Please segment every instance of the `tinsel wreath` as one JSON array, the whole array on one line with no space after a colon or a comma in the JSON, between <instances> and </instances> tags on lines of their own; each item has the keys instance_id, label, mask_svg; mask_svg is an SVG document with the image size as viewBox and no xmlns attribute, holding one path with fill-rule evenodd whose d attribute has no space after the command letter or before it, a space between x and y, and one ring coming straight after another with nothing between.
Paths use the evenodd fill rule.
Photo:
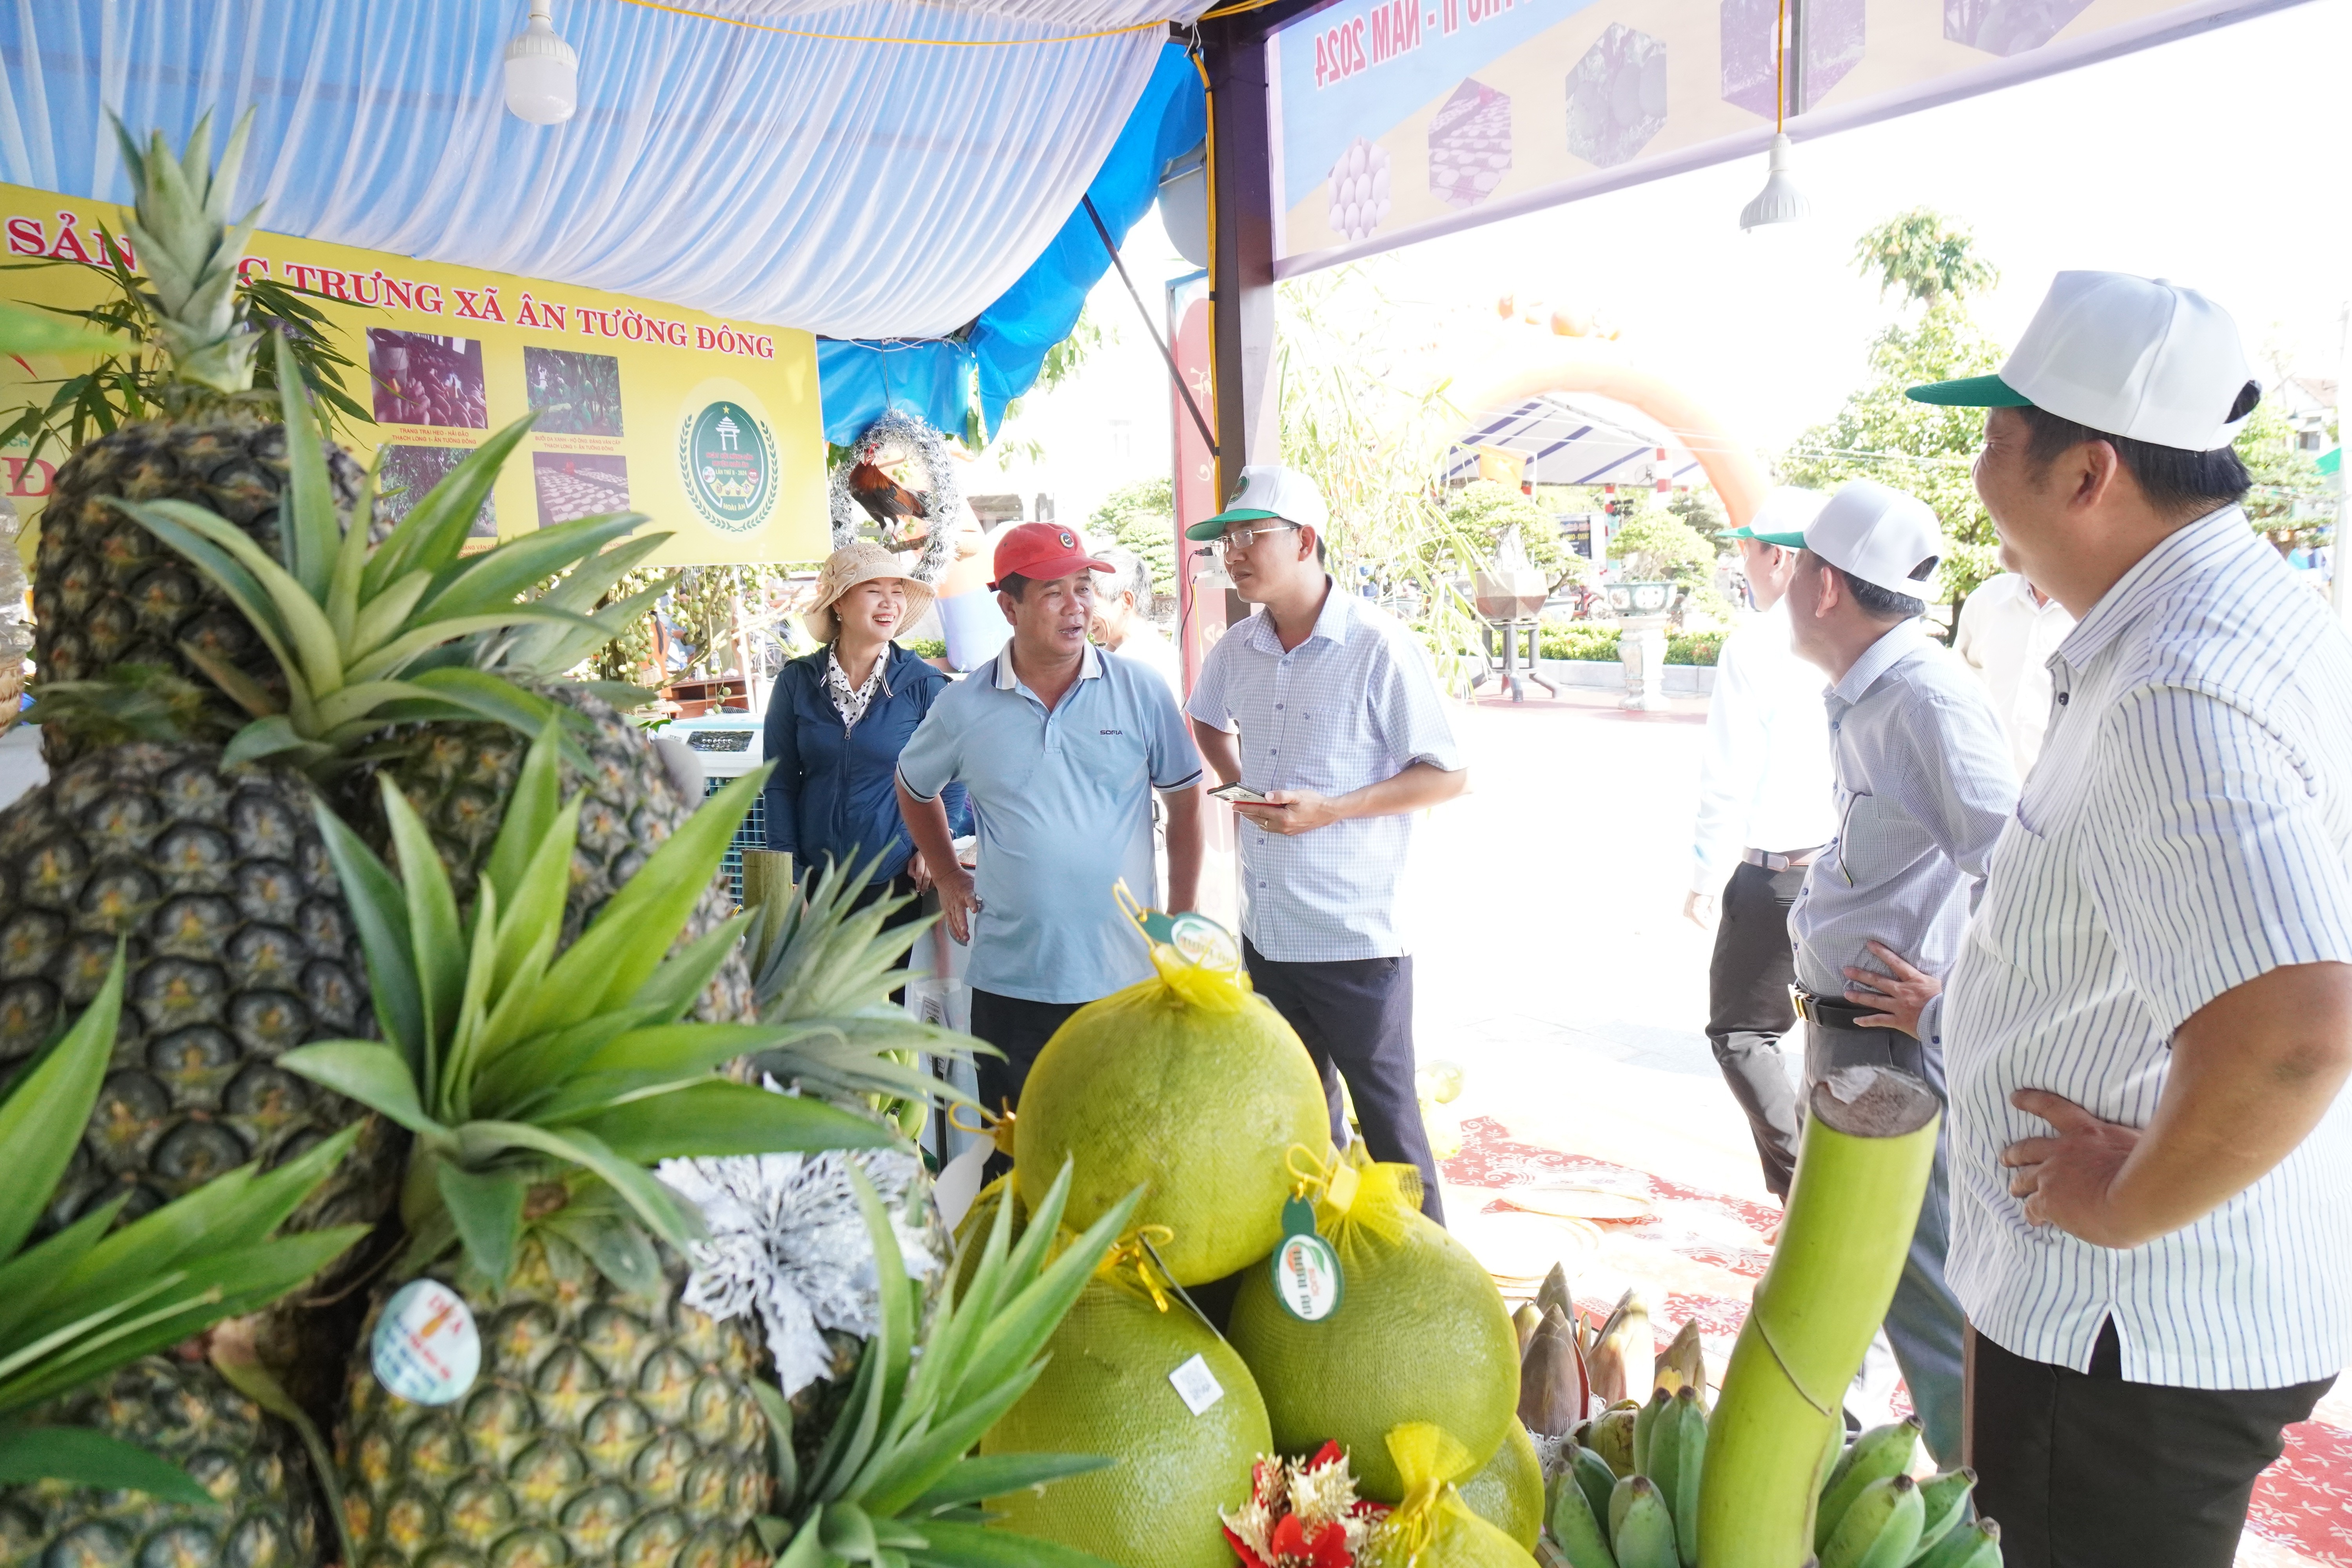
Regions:
<instances>
[{"instance_id":1,"label":"tinsel wreath","mask_svg":"<svg viewBox=\"0 0 2352 1568\"><path fill-rule=\"evenodd\" d=\"M855 440L846 457L834 467L829 477L829 501L833 547L836 550L855 542L875 521L853 497L848 487L850 471L895 444L920 459L930 485L924 498L929 529L919 559L909 574L917 581L936 584L950 560L957 521L962 503L951 458L939 431L920 418L893 409L881 416Z\"/></svg>"}]
</instances>

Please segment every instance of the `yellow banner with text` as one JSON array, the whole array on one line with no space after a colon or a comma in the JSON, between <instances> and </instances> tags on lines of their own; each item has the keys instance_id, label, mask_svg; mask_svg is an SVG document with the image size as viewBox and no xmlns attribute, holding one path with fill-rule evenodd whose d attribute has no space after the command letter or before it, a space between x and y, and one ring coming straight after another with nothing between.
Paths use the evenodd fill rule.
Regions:
<instances>
[{"instance_id":1,"label":"yellow banner with text","mask_svg":"<svg viewBox=\"0 0 2352 1568\"><path fill-rule=\"evenodd\" d=\"M821 559L831 549L814 339L808 331L733 323L651 300L275 234L257 233L242 268L310 291L353 365L344 389L373 419L347 425L343 436L362 461L381 448L387 510L400 513L494 431L530 412L538 419L476 521L478 537L511 536L582 516L634 509L673 535L655 564L726 564ZM115 206L0 184L0 297L37 304L89 308L113 293L106 278L76 268L26 265L42 259L101 263L117 244L135 271L139 262ZM36 516L64 454L52 448L29 460L22 445L0 457L0 490L26 517ZM0 360L0 411L15 412L87 363L33 357Z\"/></svg>"}]
</instances>

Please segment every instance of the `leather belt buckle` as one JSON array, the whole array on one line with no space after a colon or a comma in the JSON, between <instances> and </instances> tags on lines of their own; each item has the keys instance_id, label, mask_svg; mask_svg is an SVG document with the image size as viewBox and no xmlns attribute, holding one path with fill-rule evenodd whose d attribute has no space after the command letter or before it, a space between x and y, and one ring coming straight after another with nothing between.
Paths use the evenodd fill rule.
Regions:
<instances>
[{"instance_id":1,"label":"leather belt buckle","mask_svg":"<svg viewBox=\"0 0 2352 1568\"><path fill-rule=\"evenodd\" d=\"M1850 1003L1818 996L1792 984L1788 987L1793 1009L1801 1019L1814 1026L1836 1029L1857 1030L1864 1027L1857 1021L1871 1010Z\"/></svg>"}]
</instances>

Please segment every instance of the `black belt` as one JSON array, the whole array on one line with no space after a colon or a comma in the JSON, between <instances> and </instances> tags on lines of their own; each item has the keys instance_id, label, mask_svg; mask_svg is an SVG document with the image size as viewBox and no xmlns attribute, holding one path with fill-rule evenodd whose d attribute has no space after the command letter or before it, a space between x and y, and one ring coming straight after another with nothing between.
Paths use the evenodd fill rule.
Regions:
<instances>
[{"instance_id":1,"label":"black belt","mask_svg":"<svg viewBox=\"0 0 2352 1568\"><path fill-rule=\"evenodd\" d=\"M1792 984L1789 991L1797 1016L1811 1024L1828 1028L1853 1030L1883 1028L1890 1026L1864 1026L1859 1021L1863 1016L1879 1015L1884 1009L1874 1005L1858 1005L1841 1000L1821 997Z\"/></svg>"}]
</instances>

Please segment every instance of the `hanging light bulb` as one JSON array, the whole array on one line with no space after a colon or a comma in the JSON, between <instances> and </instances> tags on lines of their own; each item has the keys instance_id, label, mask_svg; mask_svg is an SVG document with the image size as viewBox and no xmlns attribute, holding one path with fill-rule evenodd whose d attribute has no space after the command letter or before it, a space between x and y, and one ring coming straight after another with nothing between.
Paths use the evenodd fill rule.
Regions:
<instances>
[{"instance_id":1,"label":"hanging light bulb","mask_svg":"<svg viewBox=\"0 0 2352 1568\"><path fill-rule=\"evenodd\" d=\"M1752 231L1761 226L1796 222L1810 217L1810 203L1795 182L1790 166L1794 144L1784 132L1776 132L1769 147L1767 181L1762 190L1743 208L1739 222L1743 231Z\"/></svg>"},{"instance_id":2,"label":"hanging light bulb","mask_svg":"<svg viewBox=\"0 0 2352 1568\"><path fill-rule=\"evenodd\" d=\"M577 105L578 53L555 32L551 20L550 0L531 0L527 29L509 42L505 54L505 102L510 112L529 122L544 125L560 123L572 117Z\"/></svg>"}]
</instances>

